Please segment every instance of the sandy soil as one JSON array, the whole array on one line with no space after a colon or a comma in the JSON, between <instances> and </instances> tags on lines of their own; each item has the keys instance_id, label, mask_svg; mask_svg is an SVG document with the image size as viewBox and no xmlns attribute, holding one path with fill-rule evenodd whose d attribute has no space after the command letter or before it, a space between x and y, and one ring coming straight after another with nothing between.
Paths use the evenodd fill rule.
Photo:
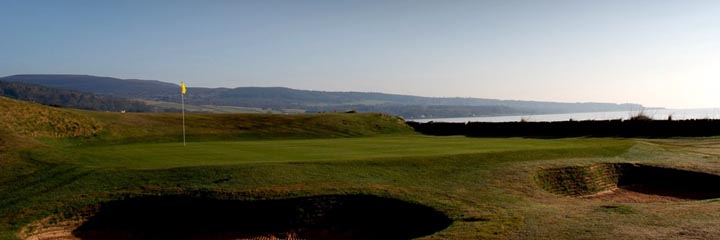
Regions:
<instances>
[{"instance_id":1,"label":"sandy soil","mask_svg":"<svg viewBox=\"0 0 720 240\"><path fill-rule=\"evenodd\" d=\"M75 240L80 239L72 235L72 231L81 225L84 221L64 221L52 224L50 218L36 222L22 229L18 235L21 239L30 240Z\"/></svg>"},{"instance_id":2,"label":"sandy soil","mask_svg":"<svg viewBox=\"0 0 720 240\"><path fill-rule=\"evenodd\" d=\"M658 195L654 194L648 194L630 190L621 188L616 188L611 190L605 191L590 195L582 196L579 198L588 199L596 199L601 200L618 202L639 203L664 202L668 202L687 201L688 199L678 197Z\"/></svg>"}]
</instances>

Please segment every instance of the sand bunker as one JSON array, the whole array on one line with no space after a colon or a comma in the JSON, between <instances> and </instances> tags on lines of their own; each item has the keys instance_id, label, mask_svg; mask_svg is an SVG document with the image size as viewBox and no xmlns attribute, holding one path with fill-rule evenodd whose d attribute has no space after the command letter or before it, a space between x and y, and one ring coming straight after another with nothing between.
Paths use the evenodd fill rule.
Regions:
<instances>
[{"instance_id":1,"label":"sand bunker","mask_svg":"<svg viewBox=\"0 0 720 240\"><path fill-rule=\"evenodd\" d=\"M206 199L176 196L172 197L148 197L103 203L85 222L74 225L73 229L58 230L58 226L45 226L34 230L24 239L54 239L58 237L70 237L78 239L410 239L432 234L449 226L451 221L445 214L428 207L393 199L364 195L330 195L312 197L275 200L249 201Z\"/></svg>"},{"instance_id":2,"label":"sand bunker","mask_svg":"<svg viewBox=\"0 0 720 240\"><path fill-rule=\"evenodd\" d=\"M563 195L585 198L589 198L623 202L661 202L711 199L720 197L720 176L706 173L637 164L621 163L609 163L587 166L558 168L542 170L538 173L537 178L541 186L548 191Z\"/></svg>"}]
</instances>

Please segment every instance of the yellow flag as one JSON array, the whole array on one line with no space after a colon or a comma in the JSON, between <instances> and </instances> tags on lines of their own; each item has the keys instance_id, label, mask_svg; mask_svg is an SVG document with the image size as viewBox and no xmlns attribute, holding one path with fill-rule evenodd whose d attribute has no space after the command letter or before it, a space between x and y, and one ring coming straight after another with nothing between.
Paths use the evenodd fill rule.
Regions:
<instances>
[{"instance_id":1,"label":"yellow flag","mask_svg":"<svg viewBox=\"0 0 720 240\"><path fill-rule=\"evenodd\" d=\"M186 87L184 83L185 82L181 82L181 90L182 94L186 94L187 90L186 91Z\"/></svg>"}]
</instances>

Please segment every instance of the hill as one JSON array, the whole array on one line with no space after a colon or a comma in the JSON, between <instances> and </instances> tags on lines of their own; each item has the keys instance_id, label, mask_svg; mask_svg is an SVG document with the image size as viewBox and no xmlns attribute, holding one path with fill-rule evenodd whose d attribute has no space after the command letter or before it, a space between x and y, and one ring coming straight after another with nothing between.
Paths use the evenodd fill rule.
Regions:
<instances>
[{"instance_id":1,"label":"hill","mask_svg":"<svg viewBox=\"0 0 720 240\"><path fill-rule=\"evenodd\" d=\"M0 79L5 81L30 83L55 88L80 91L83 92L122 97L131 98L141 98L156 99L177 93L178 86L174 84L166 83L158 81L126 79L122 79L84 75L16 75L5 77Z\"/></svg>"},{"instance_id":2,"label":"hill","mask_svg":"<svg viewBox=\"0 0 720 240\"><path fill-rule=\"evenodd\" d=\"M424 118L486 116L583 112L606 111L625 111L642 109L640 104L587 103L569 103L468 98L439 98L379 93L357 92L335 92L300 90L278 87L203 88L188 88L187 103L197 105L229 106L268 109L282 112L302 110L308 112L327 112L352 110L381 112L401 116L405 118ZM2 78L0 80L38 84L50 87L80 91L126 98L133 98L167 102L180 102L179 85L152 80L121 79L83 75L15 75Z\"/></svg>"},{"instance_id":3,"label":"hill","mask_svg":"<svg viewBox=\"0 0 720 240\"><path fill-rule=\"evenodd\" d=\"M160 108L148 105L143 102L111 96L105 96L64 89L48 87L40 85L18 82L10 82L0 81L0 96L26 101L35 102L47 105L91 110L102 111L120 111L143 112L163 110Z\"/></svg>"}]
</instances>

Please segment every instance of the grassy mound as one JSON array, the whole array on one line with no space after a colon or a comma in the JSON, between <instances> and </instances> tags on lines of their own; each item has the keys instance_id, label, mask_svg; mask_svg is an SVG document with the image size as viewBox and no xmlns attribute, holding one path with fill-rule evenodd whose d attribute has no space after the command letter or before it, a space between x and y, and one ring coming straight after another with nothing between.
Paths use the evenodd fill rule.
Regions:
<instances>
[{"instance_id":1,"label":"grassy mound","mask_svg":"<svg viewBox=\"0 0 720 240\"><path fill-rule=\"evenodd\" d=\"M104 128L98 121L79 112L55 108L37 104L0 97L0 189L7 181L18 180L22 176L32 174L42 167L26 158L26 152L35 150L43 146L37 139L85 139L92 138Z\"/></svg>"},{"instance_id":2,"label":"grassy mound","mask_svg":"<svg viewBox=\"0 0 720 240\"><path fill-rule=\"evenodd\" d=\"M291 115L269 114L190 114L186 115L185 122L187 137L192 141L253 139L284 138L325 138L371 136L380 134L407 133L412 132L412 128L408 127L402 119L390 115L370 113L358 114L330 113L326 114L305 114ZM97 140L104 141L139 142L147 141L158 142L177 141L181 139L182 129L182 115L174 113L152 114L129 113L125 114L90 112L85 112L86 115L99 120L106 130L101 133Z\"/></svg>"},{"instance_id":3,"label":"grassy mound","mask_svg":"<svg viewBox=\"0 0 720 240\"><path fill-rule=\"evenodd\" d=\"M92 137L103 129L102 125L92 117L86 116L78 112L44 106L45 105L36 104L0 97L0 128L21 136L38 137L69 137L73 138L82 137Z\"/></svg>"},{"instance_id":4,"label":"grassy mound","mask_svg":"<svg viewBox=\"0 0 720 240\"><path fill-rule=\"evenodd\" d=\"M56 108L0 97L0 128L19 136L59 138L81 140L85 142L156 142L178 141L182 139L182 115L174 113L153 114L149 113L120 113L98 112ZM370 136L381 134L404 133L413 132L401 119L390 115L369 113L361 114L327 113L329 114L308 114L290 115L266 114L186 114L185 124L188 138L192 141L231 139L302 138L324 138Z\"/></svg>"}]
</instances>

